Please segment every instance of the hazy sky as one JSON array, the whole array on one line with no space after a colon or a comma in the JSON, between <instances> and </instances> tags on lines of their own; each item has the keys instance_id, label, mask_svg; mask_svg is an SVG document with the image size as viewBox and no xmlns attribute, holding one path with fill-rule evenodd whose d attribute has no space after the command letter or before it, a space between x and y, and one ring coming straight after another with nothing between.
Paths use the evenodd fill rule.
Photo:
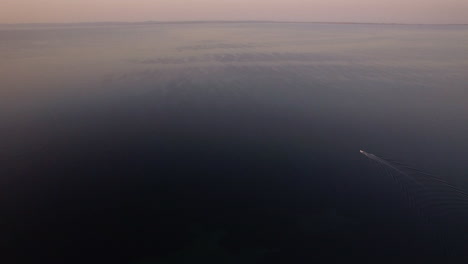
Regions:
<instances>
[{"instance_id":1,"label":"hazy sky","mask_svg":"<svg viewBox=\"0 0 468 264\"><path fill-rule=\"evenodd\" d=\"M140 21L153 20L158 21L191 20L273 20L296 21L374 22L419 23L468 23L468 0L0 0L0 23L60 22L122 21Z\"/></svg>"}]
</instances>

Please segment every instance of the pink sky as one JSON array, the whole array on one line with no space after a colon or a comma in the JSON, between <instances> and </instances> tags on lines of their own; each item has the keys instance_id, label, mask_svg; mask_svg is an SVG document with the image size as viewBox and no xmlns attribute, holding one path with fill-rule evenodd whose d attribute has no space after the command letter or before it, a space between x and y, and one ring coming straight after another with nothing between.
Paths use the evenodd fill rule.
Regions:
<instances>
[{"instance_id":1,"label":"pink sky","mask_svg":"<svg viewBox=\"0 0 468 264\"><path fill-rule=\"evenodd\" d=\"M468 23L468 0L0 0L0 23L62 22L126 21L145 21L149 20L160 21L195 20L262 20L297 21L352 22L418 23Z\"/></svg>"}]
</instances>

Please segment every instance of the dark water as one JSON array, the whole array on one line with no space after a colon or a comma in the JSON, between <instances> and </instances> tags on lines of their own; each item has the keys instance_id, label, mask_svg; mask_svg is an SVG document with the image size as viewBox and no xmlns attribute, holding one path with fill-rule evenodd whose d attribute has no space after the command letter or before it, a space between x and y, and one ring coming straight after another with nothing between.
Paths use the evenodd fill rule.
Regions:
<instances>
[{"instance_id":1,"label":"dark water","mask_svg":"<svg viewBox=\"0 0 468 264\"><path fill-rule=\"evenodd\" d=\"M457 216L448 216L429 226L408 203L398 186L389 176L359 153L360 149L399 161L435 174L461 188L468 189L468 26L421 26L236 23L222 24L195 24L87 25L51 26L3 26L0 31L0 239L3 263L248 263L309 263L325 259L325 263L356 260L373 263L433 260L455 263L466 257L468 222Z\"/></svg>"}]
</instances>

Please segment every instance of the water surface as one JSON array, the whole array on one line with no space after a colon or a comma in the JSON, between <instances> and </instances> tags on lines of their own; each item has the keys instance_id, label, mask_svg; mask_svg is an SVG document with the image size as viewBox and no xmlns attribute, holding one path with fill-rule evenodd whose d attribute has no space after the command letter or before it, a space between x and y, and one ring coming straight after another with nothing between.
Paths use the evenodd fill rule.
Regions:
<instances>
[{"instance_id":1,"label":"water surface","mask_svg":"<svg viewBox=\"0 0 468 264\"><path fill-rule=\"evenodd\" d=\"M360 149L400 161L430 172L462 188L468 189L468 26L362 25L290 23L178 23L171 24L34 25L0 27L0 169L1 243L4 250L37 263L38 258L61 264L96 260L118 263L182 263L202 261L210 263L304 263L326 257L331 260L363 258L385 261L461 258L467 245L463 235L468 228L459 219L448 216L438 228L452 227L451 234L440 243L439 230L425 227L401 194L396 183L359 153ZM452 249L449 255L441 244Z\"/></svg>"}]
</instances>

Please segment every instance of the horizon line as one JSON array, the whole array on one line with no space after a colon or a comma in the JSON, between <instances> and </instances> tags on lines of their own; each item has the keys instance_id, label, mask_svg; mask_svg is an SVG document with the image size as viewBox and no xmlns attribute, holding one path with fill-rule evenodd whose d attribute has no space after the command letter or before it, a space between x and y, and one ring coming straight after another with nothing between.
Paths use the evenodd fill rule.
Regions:
<instances>
[{"instance_id":1,"label":"horizon line","mask_svg":"<svg viewBox=\"0 0 468 264\"><path fill-rule=\"evenodd\" d=\"M263 23L306 24L350 24L373 25L404 25L427 26L468 26L468 23L412 23L390 22L352 22L346 21L342 22L334 21L292 21L270 20L174 20L164 21L149 20L145 21L100 21L78 22L35 22L13 23L0 23L0 26L43 25L94 25L127 24L129 25L134 24L183 24L210 23Z\"/></svg>"}]
</instances>

